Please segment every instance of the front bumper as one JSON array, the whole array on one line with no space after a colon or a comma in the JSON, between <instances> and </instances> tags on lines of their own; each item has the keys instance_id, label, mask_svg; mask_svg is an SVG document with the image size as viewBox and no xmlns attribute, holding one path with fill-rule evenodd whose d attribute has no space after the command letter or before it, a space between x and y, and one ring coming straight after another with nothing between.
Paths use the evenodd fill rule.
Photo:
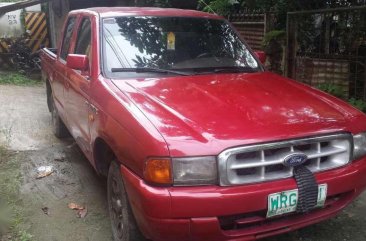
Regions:
<instances>
[{"instance_id":1,"label":"front bumper","mask_svg":"<svg viewBox=\"0 0 366 241\"><path fill-rule=\"evenodd\" d=\"M226 187L213 186L197 187L153 187L148 185L124 166L121 166L121 171L132 208L138 224L145 236L156 241L170 240L181 241L201 241L205 240L216 241L226 240L237 241L252 240L287 232L325 220L335 215L346 206L366 188L366 157L345 167L316 174L318 184L328 183L328 197L324 208L315 210L307 214L292 214L269 219L265 218L267 207L267 198L269 194L297 188L296 183L292 178L257 184Z\"/></svg>"}]
</instances>

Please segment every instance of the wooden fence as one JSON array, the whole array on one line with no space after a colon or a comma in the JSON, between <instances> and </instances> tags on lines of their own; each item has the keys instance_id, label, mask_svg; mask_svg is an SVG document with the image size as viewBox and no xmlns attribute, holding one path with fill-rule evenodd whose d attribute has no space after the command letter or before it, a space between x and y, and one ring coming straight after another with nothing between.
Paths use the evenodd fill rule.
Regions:
<instances>
[{"instance_id":1,"label":"wooden fence","mask_svg":"<svg viewBox=\"0 0 366 241\"><path fill-rule=\"evenodd\" d=\"M238 31L242 37L252 49L257 50L262 50L262 44L265 34L273 29L272 23L273 25L274 13L236 13L228 16L229 20Z\"/></svg>"},{"instance_id":2,"label":"wooden fence","mask_svg":"<svg viewBox=\"0 0 366 241\"><path fill-rule=\"evenodd\" d=\"M286 76L311 85L317 87L321 84L325 83L333 88L341 88L344 93L342 97L346 99L352 98L366 100L366 6L359 7L335 8L317 10L313 10L288 13L287 20L287 45L286 68Z\"/></svg>"},{"instance_id":3,"label":"wooden fence","mask_svg":"<svg viewBox=\"0 0 366 241\"><path fill-rule=\"evenodd\" d=\"M325 59L315 58L301 57L297 57L296 64L296 72L295 79L301 82L306 83L312 86L320 86L321 84L330 83L340 87L342 89L344 98L349 98L349 90L350 86L349 77L351 63L347 60Z\"/></svg>"}]
</instances>

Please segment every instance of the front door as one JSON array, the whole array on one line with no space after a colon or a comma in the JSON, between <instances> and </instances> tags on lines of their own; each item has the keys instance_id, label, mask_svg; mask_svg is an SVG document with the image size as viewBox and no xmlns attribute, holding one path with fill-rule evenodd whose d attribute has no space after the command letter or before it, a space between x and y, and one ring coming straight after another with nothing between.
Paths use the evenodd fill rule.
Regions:
<instances>
[{"instance_id":1,"label":"front door","mask_svg":"<svg viewBox=\"0 0 366 241\"><path fill-rule=\"evenodd\" d=\"M67 99L66 110L69 121L71 131L73 136L81 148L89 158L91 154L90 145L90 136L89 125L91 108L89 99L90 85L90 68L86 71L72 70L68 69L68 78L69 84L66 90ZM75 46L73 52L74 54L85 55L90 59L91 53L91 23L89 17L85 17L81 19L78 29Z\"/></svg>"},{"instance_id":2,"label":"front door","mask_svg":"<svg viewBox=\"0 0 366 241\"><path fill-rule=\"evenodd\" d=\"M65 115L65 107L66 103L65 88L67 88L67 75L66 60L70 47L73 34L77 17L71 15L67 21L63 35L62 45L59 51L58 58L55 64L55 70L56 70L52 79L53 95L59 114L63 117L64 121L67 121L67 115Z\"/></svg>"}]
</instances>

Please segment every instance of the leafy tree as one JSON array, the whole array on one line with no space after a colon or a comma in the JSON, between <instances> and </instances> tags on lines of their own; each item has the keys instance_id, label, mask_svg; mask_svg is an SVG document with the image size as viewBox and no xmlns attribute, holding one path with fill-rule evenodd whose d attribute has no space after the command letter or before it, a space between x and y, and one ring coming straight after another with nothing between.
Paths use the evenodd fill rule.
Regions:
<instances>
[{"instance_id":1,"label":"leafy tree","mask_svg":"<svg viewBox=\"0 0 366 241\"><path fill-rule=\"evenodd\" d=\"M198 0L153 0L135 0L135 4L138 6L153 7L166 7L183 8L196 9Z\"/></svg>"},{"instance_id":2,"label":"leafy tree","mask_svg":"<svg viewBox=\"0 0 366 241\"><path fill-rule=\"evenodd\" d=\"M200 9L204 11L214 13L225 16L229 15L229 14L240 6L241 1L237 0L199 0L198 7L198 9Z\"/></svg>"},{"instance_id":3,"label":"leafy tree","mask_svg":"<svg viewBox=\"0 0 366 241\"><path fill-rule=\"evenodd\" d=\"M362 5L366 4L366 0L328 0L324 1L314 0L199 0L198 9L209 12L216 12L217 14L226 16L240 9L256 10L269 11L275 12L277 20L277 25L274 27L277 29L285 29L286 25L287 12L305 10L328 8L353 6Z\"/></svg>"}]
</instances>

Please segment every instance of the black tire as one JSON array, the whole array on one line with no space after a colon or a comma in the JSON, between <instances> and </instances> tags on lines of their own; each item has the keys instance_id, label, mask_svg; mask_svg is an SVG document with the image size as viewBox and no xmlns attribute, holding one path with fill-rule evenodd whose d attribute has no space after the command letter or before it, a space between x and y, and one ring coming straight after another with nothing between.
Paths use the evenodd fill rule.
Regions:
<instances>
[{"instance_id":1,"label":"black tire","mask_svg":"<svg viewBox=\"0 0 366 241\"><path fill-rule=\"evenodd\" d=\"M47 105L49 112L52 112L53 107L52 90L50 84L48 80L46 80L46 89L47 101Z\"/></svg>"},{"instance_id":2,"label":"black tire","mask_svg":"<svg viewBox=\"0 0 366 241\"><path fill-rule=\"evenodd\" d=\"M53 99L52 100L52 108L51 112L52 116L52 127L54 134L56 137L61 139L69 136L69 133L65 125L59 115L56 107L55 106Z\"/></svg>"},{"instance_id":3,"label":"black tire","mask_svg":"<svg viewBox=\"0 0 366 241\"><path fill-rule=\"evenodd\" d=\"M129 202L120 171L119 165L116 162L112 162L109 169L107 182L108 188L108 206L112 228L112 230L114 241L142 241L146 240L141 233L137 225Z\"/></svg>"}]
</instances>

